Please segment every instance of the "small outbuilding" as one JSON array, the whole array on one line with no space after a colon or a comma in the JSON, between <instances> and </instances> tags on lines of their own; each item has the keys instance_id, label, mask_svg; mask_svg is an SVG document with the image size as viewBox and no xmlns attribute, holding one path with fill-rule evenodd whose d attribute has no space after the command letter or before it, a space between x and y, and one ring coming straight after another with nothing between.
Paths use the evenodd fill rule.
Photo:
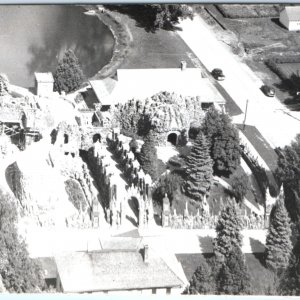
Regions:
<instances>
[{"instance_id":1,"label":"small outbuilding","mask_svg":"<svg viewBox=\"0 0 300 300\"><path fill-rule=\"evenodd\" d=\"M280 13L280 23L290 31L300 31L300 6L286 6Z\"/></svg>"},{"instance_id":2,"label":"small outbuilding","mask_svg":"<svg viewBox=\"0 0 300 300\"><path fill-rule=\"evenodd\" d=\"M35 84L36 92L37 96L41 96L45 97L50 96L52 95L53 91L54 80L51 72L47 72L49 73L35 73Z\"/></svg>"}]
</instances>

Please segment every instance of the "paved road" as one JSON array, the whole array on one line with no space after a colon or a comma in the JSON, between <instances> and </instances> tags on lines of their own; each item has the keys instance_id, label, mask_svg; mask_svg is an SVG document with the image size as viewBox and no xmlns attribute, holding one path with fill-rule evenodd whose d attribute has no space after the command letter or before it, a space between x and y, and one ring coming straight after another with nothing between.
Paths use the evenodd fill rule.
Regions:
<instances>
[{"instance_id":1,"label":"paved road","mask_svg":"<svg viewBox=\"0 0 300 300\"><path fill-rule=\"evenodd\" d=\"M239 123L244 119L244 115L247 99L249 100L246 124L255 126L273 147L288 145L300 131L300 113L290 112L281 104L277 98L268 98L259 90L263 83L249 68L230 52L226 45L217 40L213 32L198 15L193 21L189 20L185 20L180 24L183 30L178 33L209 71L215 68L221 68L226 76L226 79L221 84L227 92L234 100L241 110L244 113L232 119Z\"/></svg>"}]
</instances>

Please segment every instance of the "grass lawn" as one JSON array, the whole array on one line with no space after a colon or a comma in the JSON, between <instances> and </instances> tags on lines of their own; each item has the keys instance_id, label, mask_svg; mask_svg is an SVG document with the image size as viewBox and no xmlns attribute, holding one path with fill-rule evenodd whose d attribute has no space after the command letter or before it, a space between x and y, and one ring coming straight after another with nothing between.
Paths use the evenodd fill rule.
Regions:
<instances>
[{"instance_id":1,"label":"grass lawn","mask_svg":"<svg viewBox=\"0 0 300 300\"><path fill-rule=\"evenodd\" d=\"M283 63L279 64L280 69L285 73L287 77L290 77L294 74L299 75L300 69L300 63Z\"/></svg>"},{"instance_id":2,"label":"grass lawn","mask_svg":"<svg viewBox=\"0 0 300 300\"><path fill-rule=\"evenodd\" d=\"M258 4L260 5L254 4L246 5L238 4L232 5L234 4L219 4L217 6L220 11L225 17L230 18L236 19L243 18L249 18L270 17L278 17L279 15L279 9L280 9L279 5L264 5Z\"/></svg>"},{"instance_id":3,"label":"grass lawn","mask_svg":"<svg viewBox=\"0 0 300 300\"><path fill-rule=\"evenodd\" d=\"M241 124L237 124L237 127L242 130L243 133L263 159L266 163L272 172L274 172L277 167L277 160L278 158L276 153L274 150L263 137L256 127L248 125L245 126L245 130L243 130L243 125Z\"/></svg>"},{"instance_id":4,"label":"grass lawn","mask_svg":"<svg viewBox=\"0 0 300 300\"><path fill-rule=\"evenodd\" d=\"M175 31L171 31L160 29L154 32L148 29L146 25L142 21L142 16L135 15L133 10L125 9L124 5L121 9L117 6L109 5L110 9L114 12L116 18L120 20L129 31L131 35L131 45L127 56L120 67L124 69L145 68L175 68L180 67L180 61L184 59L187 63L187 67L194 67L189 55L193 53L190 49L178 35Z\"/></svg>"},{"instance_id":5,"label":"grass lawn","mask_svg":"<svg viewBox=\"0 0 300 300\"><path fill-rule=\"evenodd\" d=\"M251 279L252 293L254 295L262 295L267 294L270 287L272 287L273 282L272 279L272 273L264 267L262 263L263 259L263 254L259 254L245 253L246 262ZM181 263L186 276L188 280L190 280L197 267L201 264L201 261L207 260L213 255L209 253L202 254L198 253L196 254L176 254L177 259Z\"/></svg>"},{"instance_id":6,"label":"grass lawn","mask_svg":"<svg viewBox=\"0 0 300 300\"><path fill-rule=\"evenodd\" d=\"M254 177L250 178L249 177L248 175L249 181L249 188L246 195L247 200L251 202L254 206L258 207L257 204L258 203L263 205L264 201L259 187ZM242 167L240 166L239 166L234 173L229 176L229 178L223 177L221 178L229 184L232 185L232 181L234 177L240 177L246 174Z\"/></svg>"}]
</instances>

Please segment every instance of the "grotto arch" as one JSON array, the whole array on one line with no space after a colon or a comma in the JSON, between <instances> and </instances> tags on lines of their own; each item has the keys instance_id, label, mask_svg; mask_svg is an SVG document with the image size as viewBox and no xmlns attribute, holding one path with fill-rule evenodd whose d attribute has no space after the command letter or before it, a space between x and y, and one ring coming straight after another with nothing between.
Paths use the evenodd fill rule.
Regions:
<instances>
[{"instance_id":1,"label":"grotto arch","mask_svg":"<svg viewBox=\"0 0 300 300\"><path fill-rule=\"evenodd\" d=\"M175 132L170 132L169 134L168 132L167 141L168 142L172 144L172 145L177 146L178 142L178 136L179 134Z\"/></svg>"}]
</instances>

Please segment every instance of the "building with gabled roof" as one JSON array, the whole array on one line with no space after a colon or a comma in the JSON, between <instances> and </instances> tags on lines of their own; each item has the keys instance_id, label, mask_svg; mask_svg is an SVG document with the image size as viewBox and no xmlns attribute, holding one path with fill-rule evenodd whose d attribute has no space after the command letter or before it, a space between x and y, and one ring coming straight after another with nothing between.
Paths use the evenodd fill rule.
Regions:
<instances>
[{"instance_id":1,"label":"building with gabled roof","mask_svg":"<svg viewBox=\"0 0 300 300\"><path fill-rule=\"evenodd\" d=\"M289 31L296 31L300 30L300 6L286 6L280 13L280 23L286 27Z\"/></svg>"},{"instance_id":2,"label":"building with gabled roof","mask_svg":"<svg viewBox=\"0 0 300 300\"><path fill-rule=\"evenodd\" d=\"M96 96L95 100L103 106L112 106L118 104L123 104L132 99L144 100L158 93L166 91L170 93L175 93L179 95L193 97L199 97L203 103L217 103L222 106L226 103L223 98L207 77L205 79L201 69L197 68L164 68L160 69L117 69L117 80L109 78L101 80L96 80L90 81L91 88Z\"/></svg>"},{"instance_id":3,"label":"building with gabled roof","mask_svg":"<svg viewBox=\"0 0 300 300\"><path fill-rule=\"evenodd\" d=\"M173 271L162 258L152 253L148 246L141 249L113 249L89 252L77 252L69 253L55 257L58 275L57 286L59 290L65 293L91 293L96 292L100 293L129 292L133 292L145 294L151 294L162 293L160 294L180 293L185 284Z\"/></svg>"}]
</instances>

